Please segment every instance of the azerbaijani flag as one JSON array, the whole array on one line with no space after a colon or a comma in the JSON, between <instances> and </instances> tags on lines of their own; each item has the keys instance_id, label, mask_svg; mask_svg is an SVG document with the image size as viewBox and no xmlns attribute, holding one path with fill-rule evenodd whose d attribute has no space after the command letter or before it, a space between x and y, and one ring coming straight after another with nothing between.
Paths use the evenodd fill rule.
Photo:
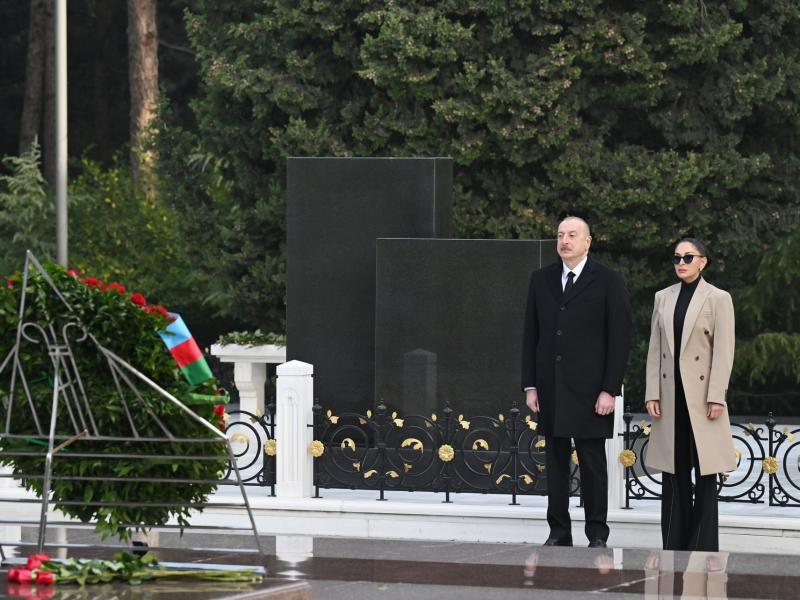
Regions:
<instances>
[{"instance_id":1,"label":"azerbaijani flag","mask_svg":"<svg viewBox=\"0 0 800 600\"><path fill-rule=\"evenodd\" d=\"M180 316L175 313L169 313L174 319L164 332L158 333L181 369L188 382L193 385L201 383L213 377L209 367L200 349Z\"/></svg>"}]
</instances>

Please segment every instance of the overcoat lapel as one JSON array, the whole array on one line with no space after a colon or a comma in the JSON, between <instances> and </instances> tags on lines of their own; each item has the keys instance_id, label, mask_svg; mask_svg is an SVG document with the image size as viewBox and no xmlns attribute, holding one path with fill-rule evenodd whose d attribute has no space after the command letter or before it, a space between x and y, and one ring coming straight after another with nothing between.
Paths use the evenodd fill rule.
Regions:
<instances>
[{"instance_id":1,"label":"overcoat lapel","mask_svg":"<svg viewBox=\"0 0 800 600\"><path fill-rule=\"evenodd\" d=\"M663 315L664 333L666 336L671 355L675 357L674 336L673 332L674 326L674 314L680 287L679 283L668 288L665 298L663 308Z\"/></svg>"},{"instance_id":2,"label":"overcoat lapel","mask_svg":"<svg viewBox=\"0 0 800 600\"><path fill-rule=\"evenodd\" d=\"M563 263L559 260L558 262L553 264L547 278L551 293L556 301L560 304L562 301L563 292L561 282L561 278L563 267Z\"/></svg>"},{"instance_id":3,"label":"overcoat lapel","mask_svg":"<svg viewBox=\"0 0 800 600\"><path fill-rule=\"evenodd\" d=\"M701 278L688 306L684 322L681 340L681 346L680 351L682 352L688 341L690 334L699 315L701 309L710 291L710 286Z\"/></svg>"}]
</instances>

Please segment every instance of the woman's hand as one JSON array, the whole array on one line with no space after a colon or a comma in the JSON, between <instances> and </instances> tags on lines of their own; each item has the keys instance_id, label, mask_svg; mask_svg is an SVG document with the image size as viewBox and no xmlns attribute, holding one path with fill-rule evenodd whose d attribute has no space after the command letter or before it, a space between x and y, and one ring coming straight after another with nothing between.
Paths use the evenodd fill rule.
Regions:
<instances>
[{"instance_id":1,"label":"woman's hand","mask_svg":"<svg viewBox=\"0 0 800 600\"><path fill-rule=\"evenodd\" d=\"M649 415L654 418L660 418L661 414L660 408L660 404L659 400L647 400L646 403L646 408Z\"/></svg>"},{"instance_id":2,"label":"woman's hand","mask_svg":"<svg viewBox=\"0 0 800 600\"><path fill-rule=\"evenodd\" d=\"M707 407L707 416L710 420L714 420L718 418L723 412L725 407L721 404L708 402Z\"/></svg>"}]
</instances>

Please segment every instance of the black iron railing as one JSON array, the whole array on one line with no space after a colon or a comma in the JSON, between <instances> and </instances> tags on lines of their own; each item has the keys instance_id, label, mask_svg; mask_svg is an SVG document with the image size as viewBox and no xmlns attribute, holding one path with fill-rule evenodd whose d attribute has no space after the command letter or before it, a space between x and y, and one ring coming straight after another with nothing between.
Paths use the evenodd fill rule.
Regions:
<instances>
[{"instance_id":1,"label":"black iron railing","mask_svg":"<svg viewBox=\"0 0 800 600\"><path fill-rule=\"evenodd\" d=\"M371 489L378 492L379 500L384 500L386 490L424 491L444 493L444 502L451 502L451 494L463 492L511 495L511 505L517 504L517 495L546 494L545 476L544 438L536 432L537 423L529 417L522 418L515 402L508 411L494 416L463 416L448 406L429 415L400 416L382 404L362 414L324 412L319 403L314 406L314 437L325 449L316 459L314 478L317 496L321 488ZM578 467L574 465L571 481L571 493L579 494Z\"/></svg>"},{"instance_id":2,"label":"black iron railing","mask_svg":"<svg viewBox=\"0 0 800 600\"><path fill-rule=\"evenodd\" d=\"M800 440L796 439L800 428L791 431L788 426L778 429L771 412L763 425L737 422L731 422L734 444L737 455L737 468L732 472L720 475L718 479L719 501L727 502L765 503L765 497L770 506L800 506ZM624 441L624 449L620 459L625 466L625 508L629 508L632 500L660 499L661 479L660 473L652 473L645 464L651 424L644 420L632 425L634 416L629 410L624 414L625 430L621 435Z\"/></svg>"}]
</instances>

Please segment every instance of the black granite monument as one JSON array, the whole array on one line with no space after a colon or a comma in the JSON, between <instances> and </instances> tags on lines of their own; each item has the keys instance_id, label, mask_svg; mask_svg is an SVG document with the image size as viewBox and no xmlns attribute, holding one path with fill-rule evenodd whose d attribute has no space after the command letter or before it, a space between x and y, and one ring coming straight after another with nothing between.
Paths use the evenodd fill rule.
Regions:
<instances>
[{"instance_id":1,"label":"black granite monument","mask_svg":"<svg viewBox=\"0 0 800 600\"><path fill-rule=\"evenodd\" d=\"M429 414L448 401L456 411L468 414L490 415L507 411L514 399L522 404L524 400L520 387L520 367L523 320L530 272L557 259L555 241L394 239L379 239L377 246L376 315L375 330L375 397L402 414Z\"/></svg>"},{"instance_id":2,"label":"black granite monument","mask_svg":"<svg viewBox=\"0 0 800 600\"><path fill-rule=\"evenodd\" d=\"M378 237L452 237L452 158L289 158L287 166L287 360L303 360L314 365L315 394L326 408L363 412L374 404L375 276L375 244Z\"/></svg>"}]
</instances>

